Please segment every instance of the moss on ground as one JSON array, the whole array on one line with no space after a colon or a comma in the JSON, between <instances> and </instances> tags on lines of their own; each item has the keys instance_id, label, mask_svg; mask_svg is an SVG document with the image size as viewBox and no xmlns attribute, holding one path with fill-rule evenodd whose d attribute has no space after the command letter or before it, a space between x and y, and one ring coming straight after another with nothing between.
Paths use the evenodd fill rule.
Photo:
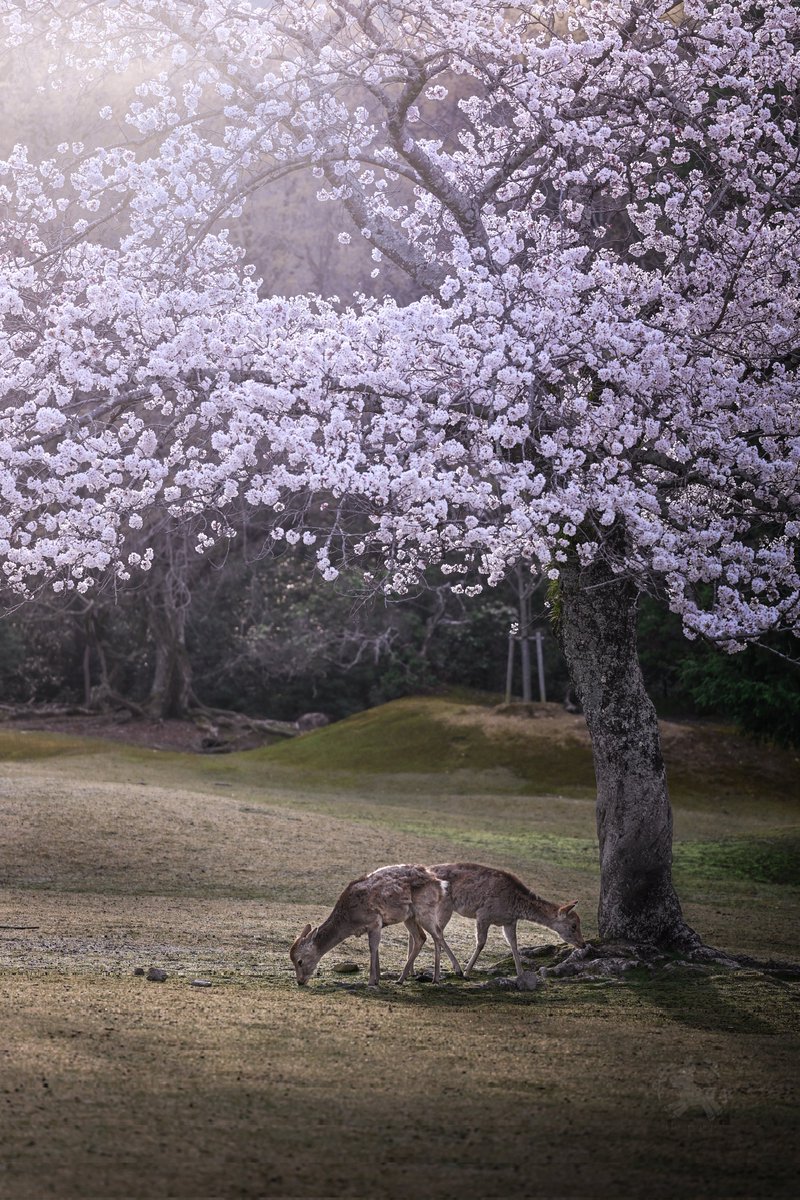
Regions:
<instances>
[{"instance_id":1,"label":"moss on ground","mask_svg":"<svg viewBox=\"0 0 800 1200\"><path fill-rule=\"evenodd\" d=\"M595 788L591 751L583 719L562 713L557 706L543 706L541 718L531 720L506 712L495 712L483 704L468 704L461 695L457 702L446 696L397 700L296 739L251 752L255 758L311 775L341 776L346 787L358 775L395 776L464 774L499 785L498 770L508 774L504 785L536 794L552 793L580 797L593 796ZM799 754L795 751L751 743L728 728L663 722L664 748L672 795L677 802L724 805L728 799L800 801Z\"/></svg>"},{"instance_id":2,"label":"moss on ground","mask_svg":"<svg viewBox=\"0 0 800 1200\"><path fill-rule=\"evenodd\" d=\"M50 734L39 731L29 732L22 729L0 729L0 762L35 761L72 755L84 755L108 751L108 743L57 733Z\"/></svg>"}]
</instances>

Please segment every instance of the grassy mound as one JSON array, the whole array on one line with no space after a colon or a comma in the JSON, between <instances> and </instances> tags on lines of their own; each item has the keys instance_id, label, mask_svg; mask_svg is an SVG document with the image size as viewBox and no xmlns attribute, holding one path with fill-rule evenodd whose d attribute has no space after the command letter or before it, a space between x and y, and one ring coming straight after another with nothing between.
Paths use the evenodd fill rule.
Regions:
<instances>
[{"instance_id":1,"label":"grassy mound","mask_svg":"<svg viewBox=\"0 0 800 1200\"><path fill-rule=\"evenodd\" d=\"M594 796L595 784L590 743L583 716L568 714L559 705L493 706L459 696L457 700L448 696L403 698L377 707L294 740L274 745L255 753L273 763L310 773L357 775L475 774L497 789L514 788L533 795L556 794L587 798ZM732 798L766 802L800 801L799 754L795 751L755 744L727 728L702 723L661 722L662 738L673 800L712 805Z\"/></svg>"},{"instance_id":2,"label":"grassy mound","mask_svg":"<svg viewBox=\"0 0 800 1200\"><path fill-rule=\"evenodd\" d=\"M506 785L515 783L538 792L591 792L595 788L591 754L581 718L570 717L555 706L541 706L544 714L540 720L496 714L492 708L479 703L456 702L446 697L415 697L397 700L366 711L292 741L274 745L259 753L274 762L312 772L359 774L411 774L494 773L496 783L503 787L502 773L507 774Z\"/></svg>"}]
</instances>

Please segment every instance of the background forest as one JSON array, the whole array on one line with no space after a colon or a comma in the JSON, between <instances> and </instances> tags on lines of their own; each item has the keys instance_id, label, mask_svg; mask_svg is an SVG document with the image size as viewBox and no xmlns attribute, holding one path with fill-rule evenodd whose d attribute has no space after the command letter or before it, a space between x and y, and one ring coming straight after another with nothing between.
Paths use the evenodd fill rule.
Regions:
<instances>
[{"instance_id":1,"label":"background forest","mask_svg":"<svg viewBox=\"0 0 800 1200\"><path fill-rule=\"evenodd\" d=\"M343 576L334 587L318 579L312 553L302 551L250 558L244 537L222 561L198 557L172 539L150 574L129 590L63 600L45 595L7 615L0 625L0 693L2 705L63 704L102 709L125 700L157 717L181 716L194 703L288 721L313 708L333 719L405 695L461 686L502 695L505 689L509 630L520 626L520 598L517 578L472 599L453 595L441 578L412 598L391 602L365 592L360 578ZM649 691L662 715L676 717L707 716L734 722L750 734L784 743L798 742L800 699L795 666L757 646L732 657L683 637L678 619L646 596L640 608L640 653ZM545 591L535 585L527 599L530 633L541 630L547 700L562 702L570 690L567 672L552 630ZM523 698L519 651L515 642L513 696ZM539 699L534 660L532 698Z\"/></svg>"}]
</instances>

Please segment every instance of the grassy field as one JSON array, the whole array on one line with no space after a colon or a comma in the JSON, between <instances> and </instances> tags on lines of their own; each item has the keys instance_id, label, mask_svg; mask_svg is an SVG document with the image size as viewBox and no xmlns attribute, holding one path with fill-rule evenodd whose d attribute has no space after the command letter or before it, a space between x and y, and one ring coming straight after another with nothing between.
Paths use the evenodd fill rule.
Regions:
<instances>
[{"instance_id":1,"label":"grassy field","mask_svg":"<svg viewBox=\"0 0 800 1200\"><path fill-rule=\"evenodd\" d=\"M0 1007L0 1197L209 1197L795 1197L799 984L758 970L629 974L623 982L552 982L534 994L504 989L487 973L467 982L365 988L366 941L346 943L322 962L321 975L298 990L286 951L298 928L323 917L348 879L385 862L470 858L514 868L548 899L578 900L586 935L594 935L597 880L590 753L582 721L550 707L528 720L452 697L398 702L264 750L217 757L175 754L38 732L0 729ZM710 943L761 959L796 958L800 893L797 755L751 745L723 729L664 725L676 819L676 878L689 920ZM383 936L383 967L400 969L405 936L392 928ZM472 945L471 923L454 917L447 936L462 961ZM503 966L504 944L495 930L480 963ZM529 924L520 928L521 945L554 942L550 932ZM358 976L338 976L330 968L344 957L362 964ZM170 977L159 985L132 972L161 965ZM213 981L209 990L190 986L197 976Z\"/></svg>"}]
</instances>

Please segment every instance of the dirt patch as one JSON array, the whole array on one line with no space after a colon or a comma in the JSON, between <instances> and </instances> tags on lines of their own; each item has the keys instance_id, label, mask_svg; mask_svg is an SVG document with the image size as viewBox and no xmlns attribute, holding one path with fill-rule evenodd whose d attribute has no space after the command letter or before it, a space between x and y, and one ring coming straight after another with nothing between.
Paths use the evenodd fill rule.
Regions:
<instances>
[{"instance_id":1,"label":"dirt patch","mask_svg":"<svg viewBox=\"0 0 800 1200\"><path fill-rule=\"evenodd\" d=\"M127 780L113 783L79 774L77 779L42 764L21 764L5 769L0 790L0 817L6 830L0 849L0 870L6 885L60 892L80 891L145 895L184 895L296 900L325 897L339 881L339 888L368 864L397 861L425 861L433 851L430 839L319 813L312 821L270 793L267 779L256 802L236 786L217 780L218 793L157 784L160 765L157 757L150 763L130 760Z\"/></svg>"},{"instance_id":2,"label":"dirt patch","mask_svg":"<svg viewBox=\"0 0 800 1200\"><path fill-rule=\"evenodd\" d=\"M1 722L0 728L9 732L22 733L30 731L67 734L76 737L106 740L155 749L201 752L204 733L193 721L169 720L158 721L125 715L98 714L89 716L83 715L50 717L33 715ZM252 745L264 744L264 739L254 738Z\"/></svg>"},{"instance_id":3,"label":"dirt patch","mask_svg":"<svg viewBox=\"0 0 800 1200\"><path fill-rule=\"evenodd\" d=\"M585 746L591 745L584 715L567 712L561 705L549 703L545 704L524 704L520 703L489 708L470 705L459 707L453 706L452 710L442 714L441 721L452 728L479 729L485 736L498 740L504 740L510 737L528 740L541 740L562 746L573 741Z\"/></svg>"}]
</instances>

